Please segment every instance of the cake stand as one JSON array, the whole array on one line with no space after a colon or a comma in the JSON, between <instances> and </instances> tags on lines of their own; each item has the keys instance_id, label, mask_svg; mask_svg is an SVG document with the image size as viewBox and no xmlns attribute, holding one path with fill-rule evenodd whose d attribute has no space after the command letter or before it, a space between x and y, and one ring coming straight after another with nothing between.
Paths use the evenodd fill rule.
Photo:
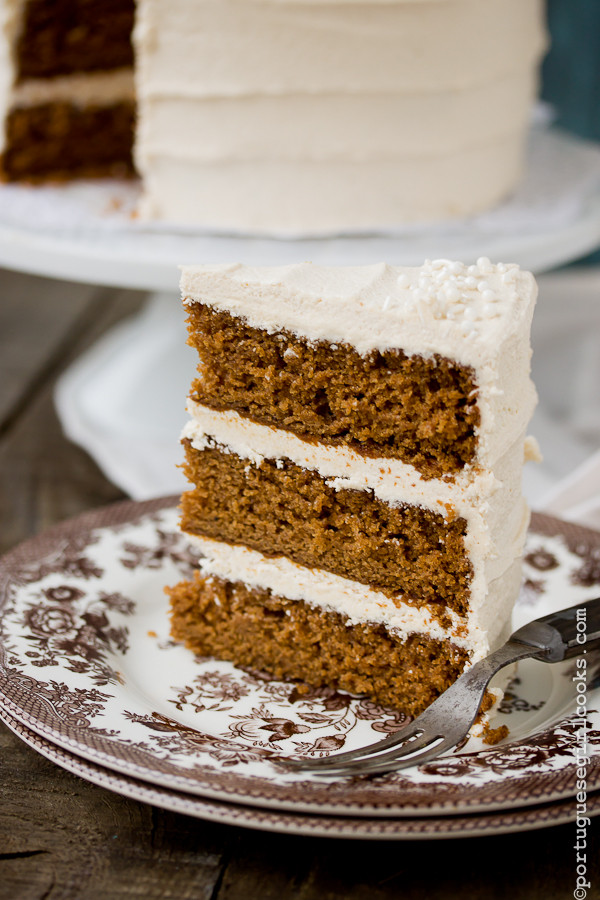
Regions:
<instances>
[{"instance_id":1,"label":"cake stand","mask_svg":"<svg viewBox=\"0 0 600 900\"><path fill-rule=\"evenodd\" d=\"M494 210L464 222L400 228L383 233L297 236L228 234L154 225L136 220L134 212L139 189L136 183L102 182L35 188L10 185L0 186L0 265L29 273L101 285L149 290L152 294L138 320L116 326L62 376L56 391L57 408L66 435L89 451L111 480L137 500L177 492L183 483L175 464L179 461L178 435L185 418L184 401L195 366L195 355L186 347L183 316L177 296L178 264L238 261L255 265L274 265L306 260L333 265L374 263L383 260L400 265L418 265L426 258L442 257L473 261L480 256L515 262L539 274L583 255L600 245L600 148L539 125L531 129L526 174L513 198ZM537 493L549 484L538 484Z\"/></svg>"}]
</instances>

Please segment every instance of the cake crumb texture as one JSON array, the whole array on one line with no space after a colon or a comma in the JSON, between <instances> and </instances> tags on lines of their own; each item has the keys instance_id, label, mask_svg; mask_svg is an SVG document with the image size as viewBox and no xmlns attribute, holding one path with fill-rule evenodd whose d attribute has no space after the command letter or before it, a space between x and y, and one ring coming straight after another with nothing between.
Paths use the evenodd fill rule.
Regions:
<instances>
[{"instance_id":1,"label":"cake crumb texture","mask_svg":"<svg viewBox=\"0 0 600 900\"><path fill-rule=\"evenodd\" d=\"M134 103L124 101L110 106L94 106L82 107L66 102L46 103L31 107L15 108L9 113L6 123L6 149L0 159L0 176L4 181L22 180L32 183L55 180L59 181L77 177L121 177L134 175L132 148L135 114Z\"/></svg>"},{"instance_id":2,"label":"cake crumb texture","mask_svg":"<svg viewBox=\"0 0 600 900\"><path fill-rule=\"evenodd\" d=\"M412 465L427 479L457 473L475 459L479 418L474 370L437 355L430 358L405 355L401 350L375 351L364 357L347 344L313 343L284 331L273 334L253 327L225 311L217 311L201 303L190 304L188 320L190 343L199 351L201 376L192 384L192 399L217 410L233 410L262 424L290 430L300 436L330 444L346 444L367 456L395 458Z\"/></svg>"},{"instance_id":3,"label":"cake crumb texture","mask_svg":"<svg viewBox=\"0 0 600 900\"><path fill-rule=\"evenodd\" d=\"M340 614L315 609L301 602L291 601L264 591L214 577L206 578L196 571L193 581L185 581L167 590L172 604L172 636L200 656L211 656L265 672L281 680L297 680L315 687L327 686L370 697L380 705L400 710L408 715L417 715L439 696L462 672L468 660L467 652L449 643L414 634L401 641L380 625L352 625Z\"/></svg>"},{"instance_id":4,"label":"cake crumb texture","mask_svg":"<svg viewBox=\"0 0 600 900\"><path fill-rule=\"evenodd\" d=\"M493 746L506 739L509 734L509 728L506 724L493 728L491 727L489 722L484 725L482 740L484 744Z\"/></svg>"},{"instance_id":5,"label":"cake crumb texture","mask_svg":"<svg viewBox=\"0 0 600 900\"><path fill-rule=\"evenodd\" d=\"M76 72L114 69L133 65L133 49L131 39L135 9L135 0L46 0L26 0L22 27L16 49L17 80L52 77Z\"/></svg>"},{"instance_id":6,"label":"cake crumb texture","mask_svg":"<svg viewBox=\"0 0 600 900\"><path fill-rule=\"evenodd\" d=\"M379 500L372 492L332 488L317 472L301 468L288 460L262 460L260 467L219 448L197 450L185 440L186 460L184 475L197 487L183 495L181 527L186 532L246 546L268 555L284 556L303 566L323 569L370 586L415 605L437 604L441 618L448 608L464 616L468 609L471 569L464 546L465 520L459 517L449 519L424 508L407 504L392 506Z\"/></svg>"}]
</instances>

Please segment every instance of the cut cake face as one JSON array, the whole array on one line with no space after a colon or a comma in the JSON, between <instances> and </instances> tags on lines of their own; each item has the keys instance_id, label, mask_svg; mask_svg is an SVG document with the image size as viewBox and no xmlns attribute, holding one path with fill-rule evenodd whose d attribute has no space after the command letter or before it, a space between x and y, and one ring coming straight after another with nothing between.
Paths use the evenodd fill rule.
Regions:
<instances>
[{"instance_id":1,"label":"cut cake face","mask_svg":"<svg viewBox=\"0 0 600 900\"><path fill-rule=\"evenodd\" d=\"M134 0L1 0L0 5L0 180L33 182L60 181L75 178L132 175L135 114L132 33L135 8Z\"/></svg>"},{"instance_id":2,"label":"cut cake face","mask_svg":"<svg viewBox=\"0 0 600 900\"><path fill-rule=\"evenodd\" d=\"M482 258L473 267L441 259L413 269L383 265L337 268L303 264L269 269L233 265L185 267L181 283L192 345L199 350L200 364L187 406L191 417L183 432L186 474L194 487L182 497L182 527L203 557L195 580L171 588L173 635L201 655L213 655L282 677L341 688L414 715L426 706L466 668L505 639L520 580L520 557L529 515L519 488L526 445L525 430L536 400L530 370L529 330L537 290L533 277L513 265L494 265Z\"/></svg>"}]
</instances>

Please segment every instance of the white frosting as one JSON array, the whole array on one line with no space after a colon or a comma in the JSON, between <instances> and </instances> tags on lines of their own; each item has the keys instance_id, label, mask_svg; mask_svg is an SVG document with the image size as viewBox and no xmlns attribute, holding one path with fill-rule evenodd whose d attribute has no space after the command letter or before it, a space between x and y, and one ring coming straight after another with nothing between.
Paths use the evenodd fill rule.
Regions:
<instances>
[{"instance_id":1,"label":"white frosting","mask_svg":"<svg viewBox=\"0 0 600 900\"><path fill-rule=\"evenodd\" d=\"M109 105L126 100L133 102L135 98L133 73L131 68L124 68L109 71L83 72L49 78L30 79L15 86L11 93L11 107L27 107L47 103L64 101L83 106L92 105L100 106Z\"/></svg>"},{"instance_id":2,"label":"white frosting","mask_svg":"<svg viewBox=\"0 0 600 900\"><path fill-rule=\"evenodd\" d=\"M394 348L424 356L440 355L473 367L480 415L475 464L452 476L426 480L413 467L398 460L365 457L349 447L306 441L287 431L257 424L233 411L218 412L189 400L190 421L182 433L198 450L215 445L258 466L264 459L289 461L318 473L333 489L368 490L391 506L408 502L447 516L456 514L466 519L465 549L473 569L468 617L459 636L475 655L484 655L505 626L518 590L519 562L530 514L520 492L521 472L526 452L531 455L531 442L525 443L525 429L536 400L529 376L529 329L537 290L532 276L513 265L493 265L485 258L470 266L447 260L432 261L419 268L400 268L384 265L332 268L304 264L266 269L234 265L190 267L182 269L181 289L186 303L202 302L229 312L270 333L289 332L308 340L350 344L361 354ZM404 603L399 614L389 599L382 606L380 593L322 572L311 573L282 559L273 564L245 549L209 542L211 561L205 571L240 580L341 612L357 621L392 621L402 633L429 628L430 615Z\"/></svg>"},{"instance_id":3,"label":"white frosting","mask_svg":"<svg viewBox=\"0 0 600 900\"><path fill-rule=\"evenodd\" d=\"M173 0L141 0L134 37L139 59L139 96L190 96L201 97L338 93L399 93L456 90L488 82L535 63L546 46L542 0L415 0L388 0L374 3L369 0L271 0L265 3L254 0Z\"/></svg>"},{"instance_id":4,"label":"white frosting","mask_svg":"<svg viewBox=\"0 0 600 900\"><path fill-rule=\"evenodd\" d=\"M385 227L403 222L469 215L497 202L514 186L522 166L522 140L538 62L546 43L541 0L384 0L374 3L363 0L202 0L140 1L134 39L138 62L139 128L135 160L146 186L141 214L213 227L293 234Z\"/></svg>"},{"instance_id":5,"label":"white frosting","mask_svg":"<svg viewBox=\"0 0 600 900\"><path fill-rule=\"evenodd\" d=\"M137 139L142 146L152 147L152 156L208 163L243 161L249 162L282 161L298 162L336 160L350 161L395 160L398 155L434 157L456 153L467 147L477 147L520 134L528 119L537 84L533 70L526 68L490 84L478 84L464 91L444 90L422 94L397 94L393 93L261 95L204 98L202 103L195 96L152 96L146 101ZM511 109L511 116L499 116L498 109ZM319 141L307 141L307 135L319 135ZM398 128L398 122L411 122L410 127Z\"/></svg>"},{"instance_id":6,"label":"white frosting","mask_svg":"<svg viewBox=\"0 0 600 900\"><path fill-rule=\"evenodd\" d=\"M431 608L414 606L397 598L395 602L380 591L322 570L305 568L283 557L268 558L241 545L234 546L208 538L188 535L196 550L204 556L199 565L203 574L243 583L250 587L270 590L273 594L306 603L324 610L336 612L347 617L349 624L364 623L382 624L401 639L416 632L442 640L451 639L453 643L468 650L473 663L504 642L507 636L511 609L520 581L520 566L518 560L503 577L490 584L485 604L477 610L472 609L466 622L452 613L452 625L446 629L433 617Z\"/></svg>"},{"instance_id":7,"label":"white frosting","mask_svg":"<svg viewBox=\"0 0 600 900\"><path fill-rule=\"evenodd\" d=\"M488 143L437 156L404 156L393 159L381 157L371 160L268 160L270 143L265 140L264 159L203 161L204 146L191 147L186 153L147 154L139 143L135 164L144 177L140 216L224 231L259 233L288 237L337 234L346 231L392 229L403 221L422 222L467 216L489 208L503 199L515 184L522 170L523 144L520 131ZM347 136L347 147L354 145ZM314 157L320 151L310 150Z\"/></svg>"}]
</instances>

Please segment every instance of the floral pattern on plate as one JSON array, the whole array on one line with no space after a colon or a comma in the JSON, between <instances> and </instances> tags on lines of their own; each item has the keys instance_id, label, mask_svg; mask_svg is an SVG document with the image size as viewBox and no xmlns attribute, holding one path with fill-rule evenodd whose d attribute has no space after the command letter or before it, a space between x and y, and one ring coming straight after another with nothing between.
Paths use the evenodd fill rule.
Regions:
<instances>
[{"instance_id":1,"label":"floral pattern on plate","mask_svg":"<svg viewBox=\"0 0 600 900\"><path fill-rule=\"evenodd\" d=\"M324 837L386 840L456 838L524 831L570 822L574 817L575 805L574 798L516 809L459 816L365 817L313 815L261 808L240 804L224 803L164 788L134 779L103 767L68 752L35 733L3 713L0 718L19 737L40 754L70 772L94 784L135 800L149 803L157 807L211 821L273 832ZM596 792L587 798L587 816L600 815L600 793Z\"/></svg>"},{"instance_id":2,"label":"floral pattern on plate","mask_svg":"<svg viewBox=\"0 0 600 900\"><path fill-rule=\"evenodd\" d=\"M524 806L574 795L576 778L576 752L581 740L581 717L575 716L574 661L552 666L533 661L523 662L494 723L508 723L510 739L490 749L471 741L459 751L422 766L376 778L327 779L288 773L277 765L277 757L300 754L318 756L372 742L403 725L403 716L341 692L282 682L211 659L198 659L169 638L168 603L163 588L190 574L198 560L179 531L173 497L144 503L129 502L86 514L20 546L5 557L0 570L0 708L54 744L122 774L200 796L283 809L359 815L431 815ZM600 534L538 515L530 533L525 560L525 586L515 614L515 626L544 613L592 597L600 582ZM589 654L587 699L588 789L600 785L600 732L598 659Z\"/></svg>"}]
</instances>

